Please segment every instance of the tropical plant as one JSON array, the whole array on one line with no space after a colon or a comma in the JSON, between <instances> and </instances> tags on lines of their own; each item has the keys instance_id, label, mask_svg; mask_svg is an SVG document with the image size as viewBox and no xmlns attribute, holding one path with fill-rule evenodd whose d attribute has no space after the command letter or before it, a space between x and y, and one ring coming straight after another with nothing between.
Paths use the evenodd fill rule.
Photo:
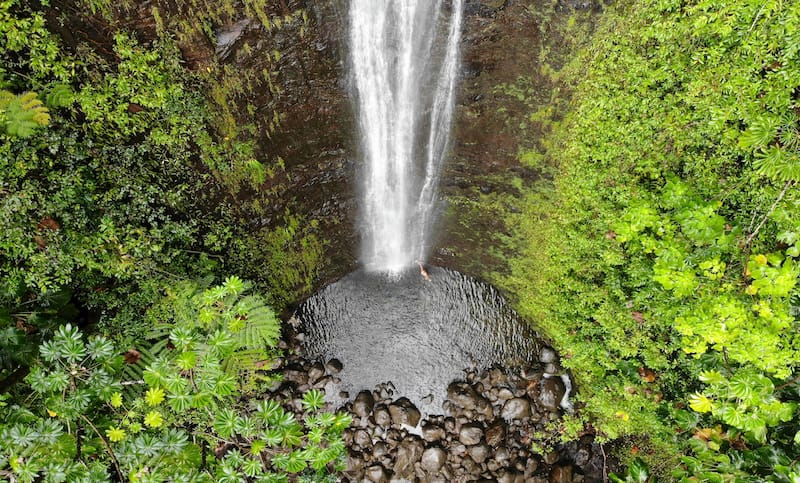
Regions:
<instances>
[{"instance_id":1,"label":"tropical plant","mask_svg":"<svg viewBox=\"0 0 800 483\"><path fill-rule=\"evenodd\" d=\"M126 380L121 366L140 363L130 350L124 360L111 341L99 335L86 340L79 329L69 324L59 328L51 340L44 341L39 349L40 359L26 379L32 396L25 405L2 405L3 422L0 426L0 471L18 481L110 481L287 481L287 474L308 475L320 481L339 468L345 450L341 435L351 422L348 415L325 412L322 392L315 390L307 392L301 401L305 412L300 420L277 401L261 396L248 401L240 399L249 380L244 373L265 368L252 362L251 352L259 350L264 358L275 354L278 321L255 295L244 295L247 284L232 276L223 283L197 293L189 291L165 297L164 304L153 310L162 315L167 302L175 308L174 323L187 322L189 312L195 315L192 326L173 325L166 343L159 341L147 352L159 354L144 367L142 380Z\"/></svg>"}]
</instances>

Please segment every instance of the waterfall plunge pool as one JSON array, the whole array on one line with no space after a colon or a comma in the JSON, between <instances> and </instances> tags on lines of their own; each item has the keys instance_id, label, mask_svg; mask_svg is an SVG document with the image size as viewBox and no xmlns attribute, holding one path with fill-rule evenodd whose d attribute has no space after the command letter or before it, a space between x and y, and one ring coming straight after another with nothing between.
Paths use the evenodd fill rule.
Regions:
<instances>
[{"instance_id":1,"label":"waterfall plunge pool","mask_svg":"<svg viewBox=\"0 0 800 483\"><path fill-rule=\"evenodd\" d=\"M337 359L343 364L338 383L326 388L326 396L333 404L346 402L339 394L344 392L352 396L362 390L372 390L382 384L391 382L396 396L406 396L425 414L441 414L448 383L464 378L465 370L496 365L511 366L538 364L540 352L545 346L538 334L511 308L498 291L491 286L451 270L428 267L429 281L415 267L394 276L357 270L323 289L300 306L296 314L305 335L304 347L307 358L324 360Z\"/></svg>"}]
</instances>

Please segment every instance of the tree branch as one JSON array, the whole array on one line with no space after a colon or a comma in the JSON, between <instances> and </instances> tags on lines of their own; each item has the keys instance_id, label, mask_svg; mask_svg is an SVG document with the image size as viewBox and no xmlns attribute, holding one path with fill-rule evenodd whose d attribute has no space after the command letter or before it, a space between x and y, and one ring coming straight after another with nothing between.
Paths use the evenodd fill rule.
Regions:
<instances>
[{"instance_id":1,"label":"tree branch","mask_svg":"<svg viewBox=\"0 0 800 483\"><path fill-rule=\"evenodd\" d=\"M100 433L97 427L84 415L79 416L91 427L101 440L103 443L107 452L111 458L116 471L121 481L127 481L123 474L120 468L119 463L110 445L104 435Z\"/></svg>"},{"instance_id":2,"label":"tree branch","mask_svg":"<svg viewBox=\"0 0 800 483\"><path fill-rule=\"evenodd\" d=\"M750 244L755 237L766 222L769 217L774 211L779 203L782 199L786 193L790 186L794 185L794 180L787 181L778 197L764 216L758 225L755 229L747 238L745 242L746 245L750 245Z\"/></svg>"}]
</instances>

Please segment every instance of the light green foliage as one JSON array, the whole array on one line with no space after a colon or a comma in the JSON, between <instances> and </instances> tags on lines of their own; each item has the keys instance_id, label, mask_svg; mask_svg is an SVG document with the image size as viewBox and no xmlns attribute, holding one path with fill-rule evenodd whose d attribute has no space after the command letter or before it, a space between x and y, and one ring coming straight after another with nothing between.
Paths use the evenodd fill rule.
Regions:
<instances>
[{"instance_id":1,"label":"light green foliage","mask_svg":"<svg viewBox=\"0 0 800 483\"><path fill-rule=\"evenodd\" d=\"M604 436L612 438L646 429L660 459L651 461L654 473L666 479L668 472L687 481L784 481L796 477L797 392L794 378L800 361L798 324L798 194L797 189L800 68L800 3L772 1L654 1L623 3L606 13L591 44L561 75L576 85L572 107L556 134L557 139L546 155L558 173L553 185L530 193L527 212L512 219L525 255L514 261L513 274L504 281L509 291L521 294L519 307L551 334L580 383L583 413ZM673 442L676 425L685 454L680 461Z\"/></svg>"},{"instance_id":2,"label":"light green foliage","mask_svg":"<svg viewBox=\"0 0 800 483\"><path fill-rule=\"evenodd\" d=\"M209 399L230 394L238 385L251 387L258 378L257 368L268 365L280 335L280 324L274 313L259 296L245 294L251 285L235 277L228 277L222 285L201 290L194 284L181 284L168 290L167 295L153 310L149 318L154 326L154 334L166 333L173 350L160 350L148 371L144 371L144 380L152 386L166 389L168 402L175 406L189 404L188 387L179 380L170 379L169 373L182 372L192 375L195 390L206 389L205 393L196 396L202 399ZM210 357L219 364L208 364Z\"/></svg>"},{"instance_id":3,"label":"light green foliage","mask_svg":"<svg viewBox=\"0 0 800 483\"><path fill-rule=\"evenodd\" d=\"M340 435L351 424L350 416L325 412L322 392L312 390L302 398L306 412L301 420L272 399L243 401L239 398L249 380L244 371L257 371L259 366L238 358L242 352L261 350L264 357L276 346L278 325L274 315L254 296L245 295L248 284L232 276L222 284L197 293L189 291L167 296L157 313L164 315L167 304L175 308L168 340L173 349L156 351L161 353L143 369L144 381L122 380L120 353L109 340L98 336L85 341L82 332L68 324L40 346L41 363L33 367L27 380L35 397L27 406L0 407L4 422L0 424L0 469L20 481L32 482L39 476L51 481L107 481L111 478L127 481L286 481L288 474L301 474L321 482L340 465L345 449ZM211 447L227 448L215 458L202 455Z\"/></svg>"},{"instance_id":4,"label":"light green foliage","mask_svg":"<svg viewBox=\"0 0 800 483\"><path fill-rule=\"evenodd\" d=\"M37 93L29 92L17 95L4 90L0 90L0 125L4 133L13 137L27 137L33 134L34 130L39 127L45 126L49 123L50 117L47 109L37 97Z\"/></svg>"}]
</instances>

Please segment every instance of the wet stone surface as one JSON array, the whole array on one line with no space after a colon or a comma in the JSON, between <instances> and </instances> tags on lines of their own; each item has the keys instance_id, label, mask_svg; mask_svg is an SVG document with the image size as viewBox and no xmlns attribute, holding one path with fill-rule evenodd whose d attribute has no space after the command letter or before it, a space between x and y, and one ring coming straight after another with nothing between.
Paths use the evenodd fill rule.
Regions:
<instances>
[{"instance_id":1,"label":"wet stone surface","mask_svg":"<svg viewBox=\"0 0 800 483\"><path fill-rule=\"evenodd\" d=\"M341 482L367 481L452 482L493 481L497 482L570 483L603 481L603 453L592 435L585 435L580 440L558 446L541 454L532 449L532 435L547 432L546 426L550 420L563 414L564 409L556 403L564 389L562 379L544 372L546 364L558 363L558 355L546 347L541 351L540 360L518 367L493 367L483 370L470 369L442 390L446 397L440 414L422 415L419 409L389 382L356 393L344 404L329 405L328 410L348 411L354 420L343 436L349 451ZM309 360L302 356L301 338L290 328L285 346L289 355L279 361L277 369L284 372L284 380L273 389L273 396L302 417L302 408L293 404L308 389L324 389L324 384L336 380L337 372L347 369L339 362Z\"/></svg>"}]
</instances>

